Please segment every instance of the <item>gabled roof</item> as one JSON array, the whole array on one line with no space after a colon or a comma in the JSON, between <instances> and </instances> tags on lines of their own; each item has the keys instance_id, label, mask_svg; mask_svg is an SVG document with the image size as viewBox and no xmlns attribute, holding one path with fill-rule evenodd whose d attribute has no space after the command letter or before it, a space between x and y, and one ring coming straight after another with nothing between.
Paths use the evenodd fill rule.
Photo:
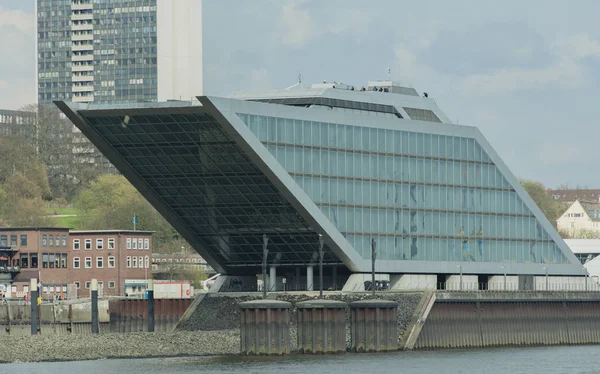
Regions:
<instances>
[{"instance_id":1,"label":"gabled roof","mask_svg":"<svg viewBox=\"0 0 600 374\"><path fill-rule=\"evenodd\" d=\"M600 202L600 189L555 189L557 190L548 189L547 192L554 200L562 202L573 202L577 200L583 200L587 201Z\"/></svg>"},{"instance_id":2,"label":"gabled roof","mask_svg":"<svg viewBox=\"0 0 600 374\"><path fill-rule=\"evenodd\" d=\"M600 203L587 201L579 200L577 200L581 205L588 215L591 220L596 221L600 221Z\"/></svg>"}]
</instances>

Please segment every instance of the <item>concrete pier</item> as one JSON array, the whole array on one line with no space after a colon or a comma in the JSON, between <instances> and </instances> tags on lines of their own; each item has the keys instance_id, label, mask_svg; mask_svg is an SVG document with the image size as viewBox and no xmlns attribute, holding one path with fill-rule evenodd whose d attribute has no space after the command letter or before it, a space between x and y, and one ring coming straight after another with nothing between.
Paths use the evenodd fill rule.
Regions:
<instances>
[{"instance_id":1,"label":"concrete pier","mask_svg":"<svg viewBox=\"0 0 600 374\"><path fill-rule=\"evenodd\" d=\"M397 303L389 300L360 300L349 304L351 311L351 352L381 352L398 350Z\"/></svg>"},{"instance_id":2,"label":"concrete pier","mask_svg":"<svg viewBox=\"0 0 600 374\"><path fill-rule=\"evenodd\" d=\"M289 328L291 303L283 301L265 300L255 300L239 303L241 311L240 318L240 348L241 354L248 355L281 355L290 353L290 333Z\"/></svg>"},{"instance_id":3,"label":"concrete pier","mask_svg":"<svg viewBox=\"0 0 600 374\"><path fill-rule=\"evenodd\" d=\"M297 319L297 345L298 353L340 353L346 351L346 312L347 304L339 301L323 300L312 300L296 303L298 316Z\"/></svg>"}]
</instances>

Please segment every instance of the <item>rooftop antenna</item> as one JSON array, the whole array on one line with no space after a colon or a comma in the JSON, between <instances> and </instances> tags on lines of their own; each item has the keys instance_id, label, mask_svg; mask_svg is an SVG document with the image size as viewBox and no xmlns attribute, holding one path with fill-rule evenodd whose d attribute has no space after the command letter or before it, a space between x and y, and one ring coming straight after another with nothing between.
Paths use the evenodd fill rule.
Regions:
<instances>
[{"instance_id":1,"label":"rooftop antenna","mask_svg":"<svg viewBox=\"0 0 600 374\"><path fill-rule=\"evenodd\" d=\"M295 84L284 89L287 90L297 87L303 88L302 83L302 78L301 74L298 74L298 82Z\"/></svg>"}]
</instances>

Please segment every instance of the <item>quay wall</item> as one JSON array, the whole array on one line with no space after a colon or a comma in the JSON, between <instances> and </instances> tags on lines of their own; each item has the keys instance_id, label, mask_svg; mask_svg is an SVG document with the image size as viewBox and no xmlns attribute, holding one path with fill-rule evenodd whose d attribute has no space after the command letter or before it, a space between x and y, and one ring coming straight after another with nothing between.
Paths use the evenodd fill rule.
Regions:
<instances>
[{"instance_id":1,"label":"quay wall","mask_svg":"<svg viewBox=\"0 0 600 374\"><path fill-rule=\"evenodd\" d=\"M509 346L600 344L600 293L550 292L495 293L491 292L471 293L451 293L439 292L415 345L415 349L459 348Z\"/></svg>"},{"instance_id":2,"label":"quay wall","mask_svg":"<svg viewBox=\"0 0 600 374\"><path fill-rule=\"evenodd\" d=\"M110 300L100 300L98 305L100 328L100 333L114 333L143 332L147 331L148 318L146 300L136 299L112 299ZM91 301L70 303L44 304L40 305L40 334L84 334L91 333ZM20 336L31 334L30 328L31 318L30 305L14 305L9 303L0 306L0 337L8 335ZM155 332L171 332L192 301L191 299L155 299Z\"/></svg>"}]
</instances>

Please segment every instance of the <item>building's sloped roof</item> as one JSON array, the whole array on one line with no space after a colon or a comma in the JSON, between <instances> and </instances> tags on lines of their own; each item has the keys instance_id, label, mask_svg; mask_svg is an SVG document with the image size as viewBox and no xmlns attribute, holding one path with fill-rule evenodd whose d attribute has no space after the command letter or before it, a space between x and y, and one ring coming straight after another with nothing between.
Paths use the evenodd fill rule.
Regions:
<instances>
[{"instance_id":1,"label":"building's sloped roof","mask_svg":"<svg viewBox=\"0 0 600 374\"><path fill-rule=\"evenodd\" d=\"M566 189L568 190L558 189L554 190L552 189L548 189L547 192L554 200L562 202L573 202L577 200L580 200L600 202L600 189Z\"/></svg>"},{"instance_id":2,"label":"building's sloped roof","mask_svg":"<svg viewBox=\"0 0 600 374\"><path fill-rule=\"evenodd\" d=\"M590 218L594 221L600 221L600 203L582 200L578 200Z\"/></svg>"}]
</instances>

